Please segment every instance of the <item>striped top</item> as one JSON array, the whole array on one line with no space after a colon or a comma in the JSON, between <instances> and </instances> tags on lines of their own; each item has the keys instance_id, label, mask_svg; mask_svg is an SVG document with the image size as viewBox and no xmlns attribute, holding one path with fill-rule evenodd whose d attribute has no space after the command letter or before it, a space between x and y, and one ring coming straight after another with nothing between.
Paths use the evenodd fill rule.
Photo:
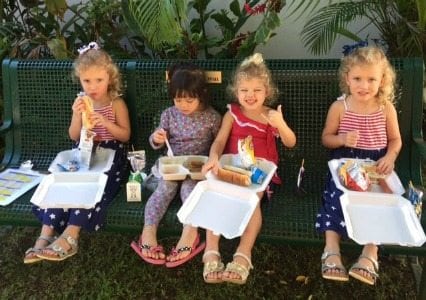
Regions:
<instances>
[{"instance_id":1,"label":"striped top","mask_svg":"<svg viewBox=\"0 0 426 300\"><path fill-rule=\"evenodd\" d=\"M346 99L342 99L339 101L344 101L345 113L339 125L338 134L342 134L356 130L359 132L359 138L355 147L356 148L368 150L376 150L386 148L387 144L387 138L386 121L383 106L376 112L367 115L355 113L348 110Z\"/></svg>"},{"instance_id":2,"label":"striped top","mask_svg":"<svg viewBox=\"0 0 426 300\"><path fill-rule=\"evenodd\" d=\"M93 129L93 130L96 134L95 140L98 141L102 141L113 140L114 138L111 134L105 127L97 125ZM116 123L115 116L113 112L112 106L112 102L111 100L110 104L100 108L95 108L94 111L101 114L102 115L110 121L114 123Z\"/></svg>"}]
</instances>

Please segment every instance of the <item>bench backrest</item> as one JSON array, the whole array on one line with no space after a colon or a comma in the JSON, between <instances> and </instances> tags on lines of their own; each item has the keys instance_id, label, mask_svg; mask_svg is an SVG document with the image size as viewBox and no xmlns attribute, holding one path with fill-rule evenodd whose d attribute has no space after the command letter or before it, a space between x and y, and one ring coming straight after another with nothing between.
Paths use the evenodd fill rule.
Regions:
<instances>
[{"instance_id":1,"label":"bench backrest","mask_svg":"<svg viewBox=\"0 0 426 300\"><path fill-rule=\"evenodd\" d=\"M78 83L72 80L72 62L52 60L3 60L4 115L4 127L10 128L5 136L6 144L3 165L16 165L27 159L32 160L36 169L47 169L57 152L71 148L72 144L68 136L68 127L72 111L71 106L80 88ZM279 173L288 189L295 189L297 175L302 159L304 159L305 175L304 189L310 192L318 192L322 190L327 166L328 152L321 144L321 133L329 106L339 94L337 78L337 71L340 61L336 59L326 60L266 60L280 92L277 104L282 104L285 118L297 135L297 146L291 150L279 146L280 160ZM165 70L174 60L128 60L118 62L123 75L125 87L124 96L130 111L132 126L132 144L135 149L146 149L148 164L152 164L159 154L151 149L147 139L149 135L158 124L161 111L172 103L167 94ZM397 107L404 146L398 161L398 173L405 184L410 178L420 184L419 158L413 159L416 151L410 147L414 130L421 130L421 119L422 63L420 59L396 59L391 61L398 72L399 95ZM192 61L206 70L221 72L222 82L210 84L213 106L222 114L231 100L226 93L226 87L238 62L234 60L213 60Z\"/></svg>"}]
</instances>

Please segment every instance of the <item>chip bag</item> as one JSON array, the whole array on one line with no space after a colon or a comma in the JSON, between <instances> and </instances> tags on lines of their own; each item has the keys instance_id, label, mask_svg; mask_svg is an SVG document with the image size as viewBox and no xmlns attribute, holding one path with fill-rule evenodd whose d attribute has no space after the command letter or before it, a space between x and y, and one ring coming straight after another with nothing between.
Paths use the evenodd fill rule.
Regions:
<instances>
[{"instance_id":1,"label":"chip bag","mask_svg":"<svg viewBox=\"0 0 426 300\"><path fill-rule=\"evenodd\" d=\"M352 160L348 160L338 168L338 175L341 182L345 187L351 190L358 191L367 191L371 184L367 173L363 167L358 163Z\"/></svg>"},{"instance_id":2,"label":"chip bag","mask_svg":"<svg viewBox=\"0 0 426 300\"><path fill-rule=\"evenodd\" d=\"M252 138L252 136L250 135L246 137L246 138L238 140L238 152L241 163L241 167L248 169L253 165L257 162L256 161L254 153L254 148Z\"/></svg>"}]
</instances>

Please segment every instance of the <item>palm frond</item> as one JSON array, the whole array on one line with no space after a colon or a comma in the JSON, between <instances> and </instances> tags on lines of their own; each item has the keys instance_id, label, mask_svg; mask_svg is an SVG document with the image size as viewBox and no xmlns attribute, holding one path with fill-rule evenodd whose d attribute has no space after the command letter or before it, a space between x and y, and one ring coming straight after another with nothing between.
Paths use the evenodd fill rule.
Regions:
<instances>
[{"instance_id":1,"label":"palm frond","mask_svg":"<svg viewBox=\"0 0 426 300\"><path fill-rule=\"evenodd\" d=\"M142 33L145 38L152 49L156 50L160 49L163 44L175 45L182 39L182 28L181 24L186 20L186 10L188 6L187 0L164 1L152 0L128 0L128 11L133 19L135 24L138 26L138 31Z\"/></svg>"},{"instance_id":2,"label":"palm frond","mask_svg":"<svg viewBox=\"0 0 426 300\"><path fill-rule=\"evenodd\" d=\"M359 18L366 16L370 9L371 9L372 1L361 1L353 2L351 1L331 4L320 9L315 16L308 20L302 31L302 39L304 46L308 47L311 52L316 55L323 54L329 51L340 33L344 32L343 28L348 28L348 24ZM345 36L350 37L351 35L345 33Z\"/></svg>"}]
</instances>

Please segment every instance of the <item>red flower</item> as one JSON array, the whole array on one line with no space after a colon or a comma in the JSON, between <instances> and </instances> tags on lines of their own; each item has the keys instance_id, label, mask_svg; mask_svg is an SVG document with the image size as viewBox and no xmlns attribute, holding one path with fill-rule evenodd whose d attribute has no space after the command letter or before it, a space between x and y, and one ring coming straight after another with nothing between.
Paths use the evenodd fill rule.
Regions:
<instances>
[{"instance_id":1,"label":"red flower","mask_svg":"<svg viewBox=\"0 0 426 300\"><path fill-rule=\"evenodd\" d=\"M252 15L261 14L259 13L264 13L266 9L266 3L260 4L252 8L248 3L245 3L244 6L244 8L247 14Z\"/></svg>"}]
</instances>

